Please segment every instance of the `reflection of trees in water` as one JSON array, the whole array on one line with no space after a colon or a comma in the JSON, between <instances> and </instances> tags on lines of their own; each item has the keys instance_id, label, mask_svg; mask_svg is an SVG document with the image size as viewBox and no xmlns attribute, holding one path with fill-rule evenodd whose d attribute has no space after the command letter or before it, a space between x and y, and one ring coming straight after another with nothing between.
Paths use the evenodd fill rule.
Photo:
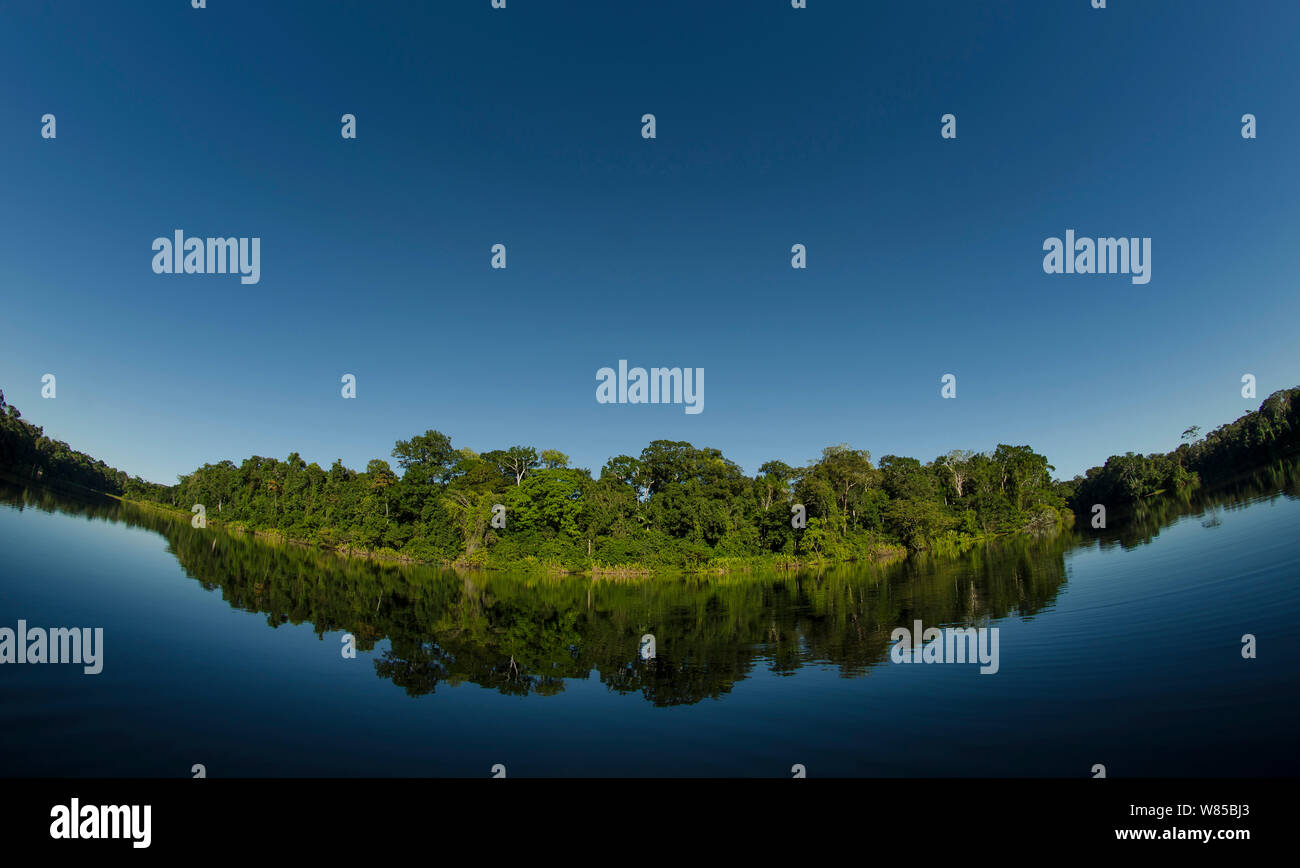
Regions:
<instances>
[{"instance_id":1,"label":"reflection of trees in water","mask_svg":"<svg viewBox=\"0 0 1300 868\"><path fill-rule=\"evenodd\" d=\"M439 686L469 682L515 695L547 695L563 691L566 679L597 676L610 691L641 694L655 705L688 704L723 696L758 667L788 675L810 664L833 664L844 677L861 677L888 658L891 630L919 619L927 626L983 624L1012 615L1031 616L1051 605L1065 581L1064 552L1082 540L1078 534L1043 540L1011 539L946 558L917 556L889 566L842 566L818 572L608 581L507 574L463 573L429 567L400 567L347 559L305 547L269 544L213 529L193 530L187 519L116 502L73 499L35 487L0 484L0 498L9 504L129 523L161 533L187 574L236 608L265 615L269 626L310 623L319 637L334 631L352 632L361 651L387 638L390 646L373 660L377 674L416 696L434 693ZM1146 504L1129 522L1116 522L1103 539L1129 546L1152 538L1162 526L1191 511L1225 508L1271 491L1300 492L1296 464L1275 467L1228 487ZM643 661L637 651L644 633L655 634L657 657Z\"/></svg>"},{"instance_id":2,"label":"reflection of trees in water","mask_svg":"<svg viewBox=\"0 0 1300 868\"><path fill-rule=\"evenodd\" d=\"M1218 527L1222 522L1222 513L1241 509L1262 498L1270 499L1282 496L1294 499L1300 497L1300 458L1291 458L1209 487L1200 487L1136 502L1129 510L1109 515L1107 529L1092 529L1088 521L1080 521L1075 525L1079 535L1099 541L1103 549L1120 546L1128 550L1151 542L1161 530L1185 515L1199 515L1205 528Z\"/></svg>"},{"instance_id":3,"label":"reflection of trees in water","mask_svg":"<svg viewBox=\"0 0 1300 868\"><path fill-rule=\"evenodd\" d=\"M114 498L88 491L67 489L68 494L56 487L37 485L0 470L0 502L19 511L30 508L34 508L44 512L60 512L71 515L107 521L122 521L120 502Z\"/></svg>"}]
</instances>

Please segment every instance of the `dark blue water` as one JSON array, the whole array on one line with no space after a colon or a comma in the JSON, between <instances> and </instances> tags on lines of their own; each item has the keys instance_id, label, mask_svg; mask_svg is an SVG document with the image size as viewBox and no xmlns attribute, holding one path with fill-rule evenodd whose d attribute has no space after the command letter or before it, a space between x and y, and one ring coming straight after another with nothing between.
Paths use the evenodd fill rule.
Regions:
<instances>
[{"instance_id":1,"label":"dark blue water","mask_svg":"<svg viewBox=\"0 0 1300 868\"><path fill-rule=\"evenodd\" d=\"M795 763L814 776L1087 776L1101 763L1110 777L1296 775L1295 733L1300 730L1300 505L1292 467L1247 490L1155 510L1105 534L1007 543L952 559L806 573L613 582L387 567L190 527L186 521L9 485L0 504L0 626L103 627L103 672L89 677L77 665L0 664L0 776L188 776L201 763L209 776L489 776L499 762L510 776L789 776ZM974 664L892 664L890 632L919 618L928 626L969 625L999 628L999 672L983 676ZM353 633L363 649L351 660L340 654L342 634ZM637 652L643 633L656 636L656 658L643 661ZM1242 658L1242 635L1256 636L1257 658Z\"/></svg>"}]
</instances>

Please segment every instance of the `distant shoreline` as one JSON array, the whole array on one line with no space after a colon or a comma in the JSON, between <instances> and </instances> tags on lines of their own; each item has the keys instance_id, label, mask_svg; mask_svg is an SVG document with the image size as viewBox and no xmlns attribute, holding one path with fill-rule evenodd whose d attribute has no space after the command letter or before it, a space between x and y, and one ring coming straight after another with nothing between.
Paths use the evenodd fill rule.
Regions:
<instances>
[{"instance_id":1,"label":"distant shoreline","mask_svg":"<svg viewBox=\"0 0 1300 868\"><path fill-rule=\"evenodd\" d=\"M360 559L467 569L525 570L551 574L621 577L679 574L723 574L760 569L794 569L835 564L894 562L916 551L950 556L1002 537L1059 535L1082 517L1094 530L1161 494L1184 495L1200 487L1300 451L1300 387L1274 392L1255 410L1203 436L1195 425L1183 431L1181 446L1169 453L1116 455L1072 480L1054 479L1048 458L1026 445L1001 444L985 453L955 449L928 462L896 454L879 457L845 443L826 447L804 467L769 460L751 477L719 450L682 441L653 440L637 455L613 455L598 472L572 466L561 451L520 445L478 453L434 429L395 443L390 462L372 458L362 471L335 460L327 469L292 452L284 459L255 456L206 464L169 486L144 482L47 436L0 396L0 465L44 486L62 485L117 497L126 502L215 523L229 530Z\"/></svg>"}]
</instances>

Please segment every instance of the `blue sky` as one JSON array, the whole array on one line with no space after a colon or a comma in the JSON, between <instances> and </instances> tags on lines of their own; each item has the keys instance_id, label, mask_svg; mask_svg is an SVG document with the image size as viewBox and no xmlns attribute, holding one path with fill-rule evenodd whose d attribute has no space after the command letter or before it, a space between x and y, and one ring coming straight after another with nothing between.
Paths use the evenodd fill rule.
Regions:
<instances>
[{"instance_id":1,"label":"blue sky","mask_svg":"<svg viewBox=\"0 0 1300 868\"><path fill-rule=\"evenodd\" d=\"M1204 0L1115 0L1095 11L1087 0L873 3L815 0L799 11L782 0L514 1L497 11L485 0L427 3L168 3L0 5L0 389L46 432L131 473L165 483L205 462L295 452L324 465L388 457L394 440L435 428L479 451L522 444L561 449L590 469L661 437L717 447L751 473L772 457L801 465L835 442L928 460L950 449L1029 443L1069 477L1117 452L1170 450L1188 424L1211 428L1255 408L1270 391L1300 384L1297 342L1300 115L1300 5L1288 0L1234 4ZM151 242L179 228L188 234L261 237L261 283L246 286L230 275L154 275ZM1042 242L1065 233L1152 237L1152 282L1136 286L1124 275L1045 275ZM633 365L705 368L705 412L688 416L680 405L597 405L595 372L622 359ZM808 269L790 268L791 244L808 245ZM490 247L507 244L508 269L490 269ZM940 115L956 114L958 139L940 138ZM357 400L339 396L344 372L358 376ZM340 138L342 114L357 115L357 140ZM58 139L41 139L40 117L56 114ZM640 117L656 114L658 139L642 140ZM958 398L939 398L944 373L957 375ZM58 376L57 399L39 397L45 372ZM1257 115L1258 139L1242 139L1240 117ZM1257 376L1258 399L1242 399L1240 377Z\"/></svg>"}]
</instances>

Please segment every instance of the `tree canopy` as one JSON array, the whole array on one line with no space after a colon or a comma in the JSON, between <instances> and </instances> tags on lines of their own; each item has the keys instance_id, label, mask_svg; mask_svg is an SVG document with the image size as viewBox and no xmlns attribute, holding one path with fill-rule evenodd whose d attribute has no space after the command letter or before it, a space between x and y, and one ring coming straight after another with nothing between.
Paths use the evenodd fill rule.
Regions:
<instances>
[{"instance_id":1,"label":"tree canopy","mask_svg":"<svg viewBox=\"0 0 1300 868\"><path fill-rule=\"evenodd\" d=\"M752 478L717 449L671 440L653 440L637 456L615 455L597 473L569 466L569 457L558 450L519 445L479 453L432 429L395 444L391 454L398 468L374 458L359 472L336 460L326 469L293 453L283 460L259 456L204 465L167 486L142 481L47 437L0 397L0 465L25 478L62 482L187 510L201 502L212 520L343 550L382 551L420 561L498 566L532 564L564 569L681 567L712 568L755 557L792 562L871 559L902 551L957 549L993 535L1059 530L1095 502L1120 507L1168 489L1185 489L1204 477L1226 475L1300 450L1300 388L1273 394L1256 411L1197 440L1195 428L1184 431L1185 442L1168 455L1120 455L1068 482L1053 481L1049 460L1026 445L999 444L987 452L954 450L927 462L889 454L874 463L869 451L844 444L829 446L802 467L768 460ZM804 522L791 520L802 509Z\"/></svg>"}]
</instances>

